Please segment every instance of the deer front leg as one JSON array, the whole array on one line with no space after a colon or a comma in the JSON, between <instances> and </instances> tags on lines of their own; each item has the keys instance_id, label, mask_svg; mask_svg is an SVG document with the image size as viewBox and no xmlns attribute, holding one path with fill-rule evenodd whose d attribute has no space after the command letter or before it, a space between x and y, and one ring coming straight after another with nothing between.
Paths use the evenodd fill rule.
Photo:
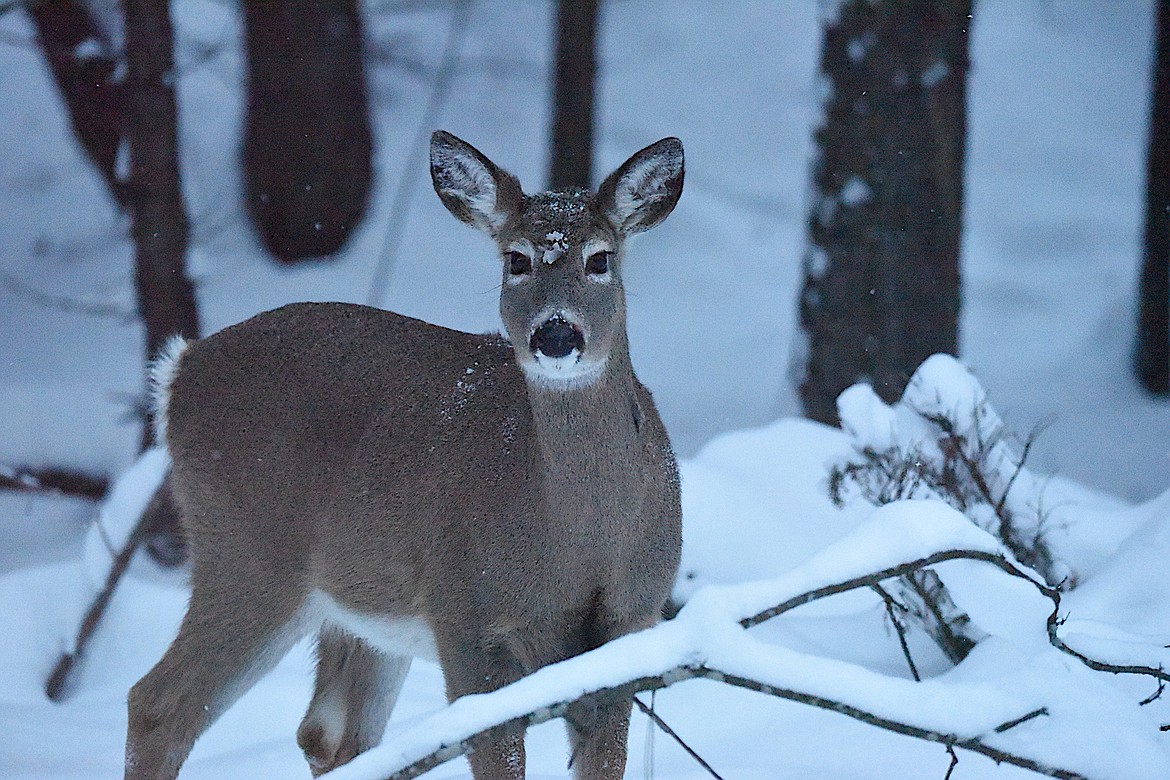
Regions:
<instances>
[{"instance_id":1,"label":"deer front leg","mask_svg":"<svg viewBox=\"0 0 1170 780\"><path fill-rule=\"evenodd\" d=\"M572 752L570 762L576 780L616 780L623 777L627 758L628 736L632 699L605 704L597 704L577 701L570 706L564 718ZM621 620L608 620L595 612L586 621L575 643L574 654L594 649L613 639L654 625L658 619L658 613Z\"/></svg>"},{"instance_id":2,"label":"deer front leg","mask_svg":"<svg viewBox=\"0 0 1170 780\"><path fill-rule=\"evenodd\" d=\"M492 691L509 684L522 677L523 667L511 651L482 636L469 639L464 636L444 636L437 633L436 639L446 684L448 700L453 701L461 696ZM524 734L509 735L488 746L476 750L467 757L475 780L523 780L525 773Z\"/></svg>"},{"instance_id":3,"label":"deer front leg","mask_svg":"<svg viewBox=\"0 0 1170 780\"><path fill-rule=\"evenodd\" d=\"M626 763L629 724L632 702L627 700L611 704L595 705L578 702L570 706L565 718L572 753L570 761L576 780L612 780L623 777Z\"/></svg>"},{"instance_id":4,"label":"deer front leg","mask_svg":"<svg viewBox=\"0 0 1170 780\"><path fill-rule=\"evenodd\" d=\"M379 743L411 664L411 657L384 654L360 639L334 628L325 627L319 635L317 652L318 658L313 698L297 732L297 740L315 777L350 761L356 756Z\"/></svg>"}]
</instances>

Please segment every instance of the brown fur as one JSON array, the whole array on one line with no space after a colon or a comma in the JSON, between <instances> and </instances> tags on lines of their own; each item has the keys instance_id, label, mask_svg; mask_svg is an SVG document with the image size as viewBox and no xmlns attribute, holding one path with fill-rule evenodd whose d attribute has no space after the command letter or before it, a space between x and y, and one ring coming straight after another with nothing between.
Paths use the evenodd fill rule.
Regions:
<instances>
[{"instance_id":1,"label":"brown fur","mask_svg":"<svg viewBox=\"0 0 1170 780\"><path fill-rule=\"evenodd\" d=\"M650 395L633 375L625 339L624 302L616 259L625 234L650 227L669 213L678 191L620 202L574 193L587 208L573 215L541 213L539 198L502 191L515 181L454 136L435 134L431 165L482 164L499 190L466 198L436 171L436 189L455 215L487 230L504 251L521 236L539 246L551 228L540 219L559 218L569 249L558 264L535 263L531 280L502 286L501 310L515 346L500 338L456 332L381 310L344 303L296 304L268 312L191 345L183 352L169 387L167 442L173 458L173 483L192 551L192 598L180 633L159 664L130 691L126 777L173 778L199 734L307 632L321 629L316 693L297 737L315 773L329 770L378 742L410 657L382 652L313 612L311 594L324 593L344 609L368 619L416 618L431 629L450 698L497 688L524 674L655 623L672 584L680 549L679 486L674 456ZM551 305L578 315L587 334L585 357L604 349L601 376L577 387L535 380L517 363L534 360L527 342L540 308ZM572 711L568 719L578 778L617 778L623 774L629 705ZM470 757L476 779L523 777L522 738L513 738ZM615 266L608 284L584 278L582 247L600 233L614 246ZM666 184L681 190L681 153L678 146L677 176ZM640 224L630 205L652 205Z\"/></svg>"}]
</instances>

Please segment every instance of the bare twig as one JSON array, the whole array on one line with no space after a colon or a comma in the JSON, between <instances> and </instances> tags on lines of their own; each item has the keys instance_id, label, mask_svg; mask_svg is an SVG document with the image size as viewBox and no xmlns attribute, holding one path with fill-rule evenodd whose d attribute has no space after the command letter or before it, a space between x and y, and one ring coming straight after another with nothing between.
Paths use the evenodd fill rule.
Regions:
<instances>
[{"instance_id":1,"label":"bare twig","mask_svg":"<svg viewBox=\"0 0 1170 780\"><path fill-rule=\"evenodd\" d=\"M953 772L959 761L958 756L953 746L947 745L947 752L950 756L951 760L943 780L951 780Z\"/></svg>"},{"instance_id":2,"label":"bare twig","mask_svg":"<svg viewBox=\"0 0 1170 780\"><path fill-rule=\"evenodd\" d=\"M1003 733L1035 718L1048 715L1049 713L1046 707L1041 707L1018 718L1013 719L1001 724L994 729L995 733Z\"/></svg>"},{"instance_id":3,"label":"bare twig","mask_svg":"<svg viewBox=\"0 0 1170 780\"><path fill-rule=\"evenodd\" d=\"M108 478L60 468L42 468L12 467L0 464L0 489L22 492L34 492L75 497L93 501L103 498L108 488Z\"/></svg>"},{"instance_id":4,"label":"bare twig","mask_svg":"<svg viewBox=\"0 0 1170 780\"><path fill-rule=\"evenodd\" d=\"M1159 680L1156 690L1147 697L1139 702L1139 705L1144 706L1148 705L1159 699L1165 691L1166 683L1164 680Z\"/></svg>"},{"instance_id":5,"label":"bare twig","mask_svg":"<svg viewBox=\"0 0 1170 780\"><path fill-rule=\"evenodd\" d=\"M933 570L926 569L909 573L900 580L905 595L913 598L916 608L912 612L952 664L959 664L970 652L982 636L972 636L974 626L969 616L956 605L942 581Z\"/></svg>"},{"instance_id":6,"label":"bare twig","mask_svg":"<svg viewBox=\"0 0 1170 780\"><path fill-rule=\"evenodd\" d=\"M1006 506L1008 491L1022 470L1038 431L1028 437L1015 472L1000 496L996 496L986 476L983 461L995 444L995 440L987 440L980 430L975 432L975 446L977 454L973 457L965 446L964 434L960 433L951 419L942 414L928 414L916 409L914 411L943 431L949 453L963 466L981 498L994 512L1000 525L995 534L1018 560L1036 569L1051 583L1056 579L1053 573L1054 556L1041 536L1036 535L1029 545L1021 537L1015 518ZM976 423L981 418L975 415Z\"/></svg>"},{"instance_id":7,"label":"bare twig","mask_svg":"<svg viewBox=\"0 0 1170 780\"><path fill-rule=\"evenodd\" d=\"M54 702L61 702L68 693L68 685L71 677L101 619L118 584L143 540L169 517L168 512L174 511L169 486L165 482L155 493L128 537L115 556L103 588L91 603L81 623L71 649L61 655L46 682L45 688L46 696Z\"/></svg>"},{"instance_id":8,"label":"bare twig","mask_svg":"<svg viewBox=\"0 0 1170 780\"><path fill-rule=\"evenodd\" d=\"M1156 668L1137 664L1113 664L1096 660L1066 645L1059 636L1061 591L1031 576L1003 555L977 550L946 550L928 556L829 586L818 588L796 596L757 614L739 621L741 626L748 628L816 600L862 587L872 587L888 579L898 577L948 561L966 559L988 563L1011 575L1030 583L1053 603L1053 610L1047 620L1047 632L1052 646L1079 660L1090 669L1117 674L1128 674L1153 677L1153 679L1170 682L1170 675L1160 667Z\"/></svg>"},{"instance_id":9,"label":"bare twig","mask_svg":"<svg viewBox=\"0 0 1170 780\"><path fill-rule=\"evenodd\" d=\"M899 604L881 585L875 585L871 587L883 600L890 620L898 638L900 646L912 677L917 682L922 681L912 657L906 638L906 629L896 611L906 609L904 605Z\"/></svg>"},{"instance_id":10,"label":"bare twig","mask_svg":"<svg viewBox=\"0 0 1170 780\"><path fill-rule=\"evenodd\" d=\"M717 780L723 780L722 776L717 773L708 762L704 759L679 736L652 708L641 701L638 697L634 695L633 700L635 705L661 730L670 737L709 774Z\"/></svg>"},{"instance_id":11,"label":"bare twig","mask_svg":"<svg viewBox=\"0 0 1170 780\"><path fill-rule=\"evenodd\" d=\"M35 288L8 274L0 274L0 285L7 289L13 294L45 309L113 320L126 323L137 322L137 313L127 310L115 305L83 301L66 296L55 295Z\"/></svg>"},{"instance_id":12,"label":"bare twig","mask_svg":"<svg viewBox=\"0 0 1170 780\"><path fill-rule=\"evenodd\" d=\"M1011 575L1019 577L1033 584L1045 594L1056 593L1054 589L1030 576L1001 555L980 550L963 550L955 549L937 552L928 556L835 584L817 588L789 599L757 614L739 621L741 626L748 628L804 605L823 598L859 588L871 587L889 579L903 576L912 572L948 561L966 559L989 563Z\"/></svg>"},{"instance_id":13,"label":"bare twig","mask_svg":"<svg viewBox=\"0 0 1170 780\"><path fill-rule=\"evenodd\" d=\"M428 102L412 143L409 158L405 164L393 197L382 248L367 291L366 302L373 307L383 303L404 234L417 180L415 172L421 168L423 157L429 147L427 142L439 119L455 78L463 42L471 15L471 0L459 0L453 5L445 44Z\"/></svg>"},{"instance_id":14,"label":"bare twig","mask_svg":"<svg viewBox=\"0 0 1170 780\"><path fill-rule=\"evenodd\" d=\"M115 558L102 590L94 600L84 616L72 649L63 653L58 660L45 683L45 694L51 701L61 702L68 693L68 685L74 668L81 658L90 637L96 629L117 585L130 562L146 530L146 524L143 519L137 525Z\"/></svg>"}]
</instances>

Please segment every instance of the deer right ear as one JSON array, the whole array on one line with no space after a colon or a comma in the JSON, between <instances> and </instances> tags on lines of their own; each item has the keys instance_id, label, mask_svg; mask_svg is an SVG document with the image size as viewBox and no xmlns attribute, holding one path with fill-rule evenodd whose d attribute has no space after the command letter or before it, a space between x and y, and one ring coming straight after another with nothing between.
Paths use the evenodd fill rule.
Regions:
<instances>
[{"instance_id":1,"label":"deer right ear","mask_svg":"<svg viewBox=\"0 0 1170 780\"><path fill-rule=\"evenodd\" d=\"M459 220L494 236L510 215L519 209L523 197L519 183L515 177L498 167L470 144L445 131L435 131L431 137L430 152L430 168L434 188L446 208Z\"/></svg>"}]
</instances>

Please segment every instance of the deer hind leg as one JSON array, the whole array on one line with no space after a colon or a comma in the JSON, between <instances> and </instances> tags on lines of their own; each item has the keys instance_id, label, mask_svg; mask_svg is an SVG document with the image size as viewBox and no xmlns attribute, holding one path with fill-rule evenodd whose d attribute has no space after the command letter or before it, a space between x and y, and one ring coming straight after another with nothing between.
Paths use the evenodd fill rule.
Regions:
<instances>
[{"instance_id":1,"label":"deer hind leg","mask_svg":"<svg viewBox=\"0 0 1170 780\"><path fill-rule=\"evenodd\" d=\"M228 577L224 567L215 566L213 572L195 562L190 603L177 637L154 668L131 688L128 699L128 725L125 774L127 780L172 780L200 734L277 663L304 633L300 599L265 582L248 589L242 579Z\"/></svg>"},{"instance_id":2,"label":"deer hind leg","mask_svg":"<svg viewBox=\"0 0 1170 780\"><path fill-rule=\"evenodd\" d=\"M378 744L400 692L412 660L410 656L385 654L364 641L339 629L326 626L318 637L318 658L313 698L297 732L297 740L315 777L350 761L357 755Z\"/></svg>"}]
</instances>

